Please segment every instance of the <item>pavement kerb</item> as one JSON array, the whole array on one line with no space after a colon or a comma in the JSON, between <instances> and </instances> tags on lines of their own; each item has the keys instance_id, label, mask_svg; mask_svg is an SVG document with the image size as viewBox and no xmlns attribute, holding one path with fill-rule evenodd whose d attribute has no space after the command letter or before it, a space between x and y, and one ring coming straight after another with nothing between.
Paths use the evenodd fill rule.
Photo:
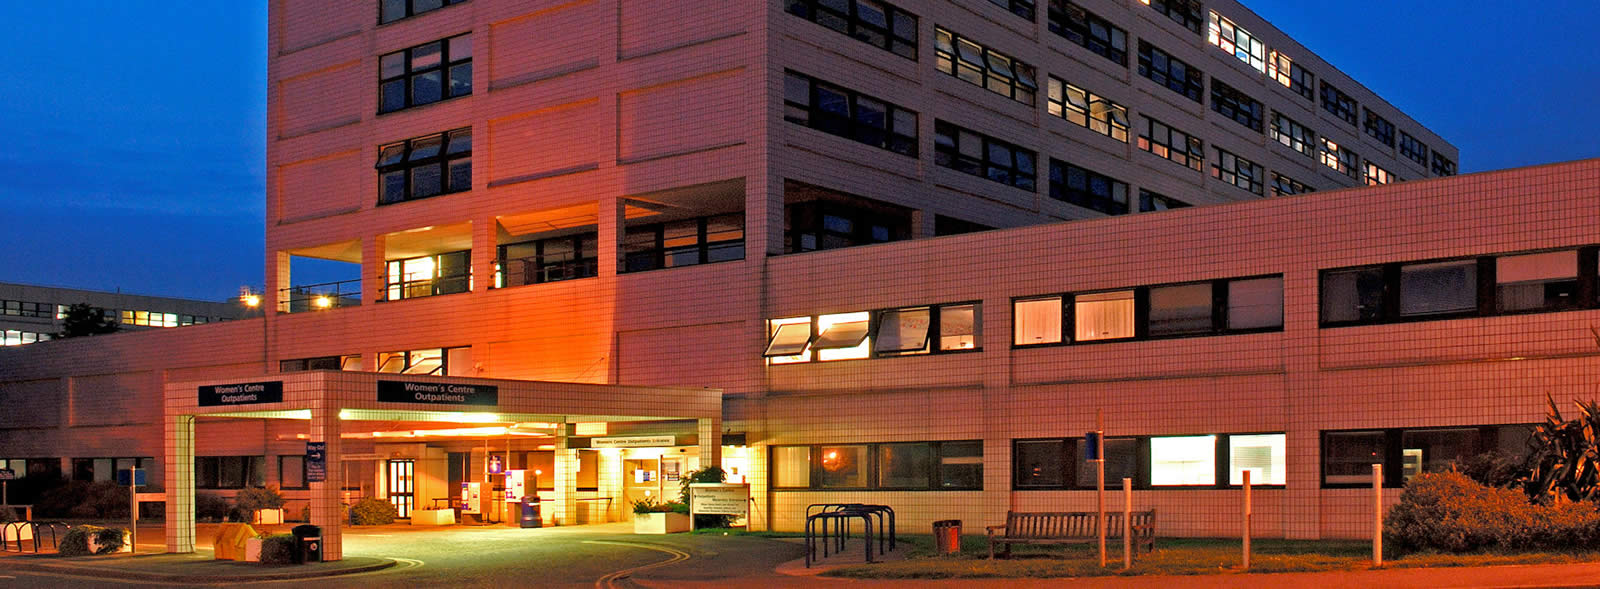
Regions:
<instances>
[{"instance_id":1,"label":"pavement kerb","mask_svg":"<svg viewBox=\"0 0 1600 589\"><path fill-rule=\"evenodd\" d=\"M72 562L51 562L30 557L0 559L0 570L7 570L54 573L96 578L164 582L205 583L221 583L290 580L322 578L372 572L389 568L397 564L396 560L385 558L371 558L374 563L331 569L292 571L288 570L236 575L196 575L184 573L162 573L143 571L134 571L93 564L79 564ZM80 557L73 559L87 562L113 560L127 557Z\"/></svg>"}]
</instances>

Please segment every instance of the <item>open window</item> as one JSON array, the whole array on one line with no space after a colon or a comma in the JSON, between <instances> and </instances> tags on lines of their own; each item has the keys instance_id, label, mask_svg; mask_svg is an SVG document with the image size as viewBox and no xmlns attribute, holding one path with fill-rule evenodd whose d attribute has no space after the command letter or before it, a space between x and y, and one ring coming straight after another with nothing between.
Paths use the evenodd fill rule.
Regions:
<instances>
[{"instance_id":1,"label":"open window","mask_svg":"<svg viewBox=\"0 0 1600 589\"><path fill-rule=\"evenodd\" d=\"M776 319L769 322L770 340L763 357L769 358L772 364L783 364L809 361L811 357L810 348L812 332L811 317L796 317L794 318Z\"/></svg>"},{"instance_id":2,"label":"open window","mask_svg":"<svg viewBox=\"0 0 1600 589\"><path fill-rule=\"evenodd\" d=\"M812 344L812 349L817 351L818 359L823 361L866 358L870 355L867 337L870 330L870 312L856 312L824 315L820 315L817 322L818 334Z\"/></svg>"},{"instance_id":3,"label":"open window","mask_svg":"<svg viewBox=\"0 0 1600 589\"><path fill-rule=\"evenodd\" d=\"M874 343L874 351L880 355L895 355L927 352L931 325L931 312L929 307L911 308L886 310L881 313L877 337Z\"/></svg>"}]
</instances>

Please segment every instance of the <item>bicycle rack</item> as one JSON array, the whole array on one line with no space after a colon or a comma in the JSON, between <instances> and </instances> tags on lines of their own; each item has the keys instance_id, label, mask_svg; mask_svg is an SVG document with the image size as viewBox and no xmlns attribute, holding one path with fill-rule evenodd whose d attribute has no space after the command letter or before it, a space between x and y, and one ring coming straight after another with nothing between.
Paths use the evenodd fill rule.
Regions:
<instances>
[{"instance_id":1,"label":"bicycle rack","mask_svg":"<svg viewBox=\"0 0 1600 589\"><path fill-rule=\"evenodd\" d=\"M839 503L835 504L813 504L807 507L805 534L807 569L816 557L816 546L821 543L823 557L829 556L831 543L834 552L843 552L846 541L851 534L851 521L855 518L861 518L866 563L873 562L873 540L876 535L879 555L895 549L897 544L895 512L892 508L882 505L852 504ZM830 521L832 530L830 535Z\"/></svg>"},{"instance_id":2,"label":"bicycle rack","mask_svg":"<svg viewBox=\"0 0 1600 589\"><path fill-rule=\"evenodd\" d=\"M59 539L58 528L70 530L71 526L59 521L36 522L32 521L9 522L0 529L0 551L9 551L5 539L14 537L16 541L16 546L19 553L24 551L22 532L25 528L29 530L33 543L33 552L38 553L43 529L49 529L51 538L50 543L50 548L59 548Z\"/></svg>"}]
</instances>

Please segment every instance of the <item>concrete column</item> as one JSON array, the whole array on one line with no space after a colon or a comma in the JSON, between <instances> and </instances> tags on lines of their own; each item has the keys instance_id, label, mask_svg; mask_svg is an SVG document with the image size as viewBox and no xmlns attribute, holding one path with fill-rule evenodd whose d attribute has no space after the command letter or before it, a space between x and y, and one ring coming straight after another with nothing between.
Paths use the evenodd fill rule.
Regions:
<instances>
[{"instance_id":1,"label":"concrete column","mask_svg":"<svg viewBox=\"0 0 1600 589\"><path fill-rule=\"evenodd\" d=\"M598 202L598 272L600 277L614 277L620 272L622 259L621 245L625 229L625 200L618 198L605 198Z\"/></svg>"},{"instance_id":2,"label":"concrete column","mask_svg":"<svg viewBox=\"0 0 1600 589\"><path fill-rule=\"evenodd\" d=\"M702 418L698 420L698 446L699 462L701 470L712 466L721 467L721 449L722 445L721 418Z\"/></svg>"},{"instance_id":3,"label":"concrete column","mask_svg":"<svg viewBox=\"0 0 1600 589\"><path fill-rule=\"evenodd\" d=\"M287 299L284 295L284 290L292 287L291 262L291 256L285 252L280 251L269 253L268 258L272 266L266 276L264 287L265 292L261 293L261 309L264 315L274 314L286 309Z\"/></svg>"},{"instance_id":4,"label":"concrete column","mask_svg":"<svg viewBox=\"0 0 1600 589\"><path fill-rule=\"evenodd\" d=\"M623 514L631 513L632 505L625 505L623 490L623 468L622 451L615 449L601 449L597 461L597 477L598 497L612 497L611 505L606 515L608 521L631 521L631 519L622 519Z\"/></svg>"},{"instance_id":5,"label":"concrete column","mask_svg":"<svg viewBox=\"0 0 1600 589\"><path fill-rule=\"evenodd\" d=\"M381 235L363 237L361 247L362 251L361 284L363 299L363 304L371 304L383 300L385 296L384 288L386 273L385 255L386 249L386 236Z\"/></svg>"},{"instance_id":6,"label":"concrete column","mask_svg":"<svg viewBox=\"0 0 1600 589\"><path fill-rule=\"evenodd\" d=\"M912 239L922 239L934 237L936 233L936 214L930 211L920 209L912 211L911 220Z\"/></svg>"},{"instance_id":7,"label":"concrete column","mask_svg":"<svg viewBox=\"0 0 1600 589\"><path fill-rule=\"evenodd\" d=\"M554 473L549 473L553 478L554 495L549 519L559 525L574 525L578 523L578 506L576 487L576 478L578 465L577 450L567 447L567 439L563 436L557 441L553 463Z\"/></svg>"},{"instance_id":8,"label":"concrete column","mask_svg":"<svg viewBox=\"0 0 1600 589\"><path fill-rule=\"evenodd\" d=\"M326 481L309 483L311 504L311 524L321 527L323 542L323 559L329 561L342 560L342 527L345 523L340 498L343 473L341 466L342 454L340 412L340 407L325 401L311 408L312 413L309 430L309 441L326 443Z\"/></svg>"},{"instance_id":9,"label":"concrete column","mask_svg":"<svg viewBox=\"0 0 1600 589\"><path fill-rule=\"evenodd\" d=\"M195 417L191 415L166 415L164 422L164 457L165 463L164 475L166 524L165 528L166 550L170 553L194 553L195 535L195 496L194 465Z\"/></svg>"},{"instance_id":10,"label":"concrete column","mask_svg":"<svg viewBox=\"0 0 1600 589\"><path fill-rule=\"evenodd\" d=\"M498 258L497 241L497 229L498 223L493 217L475 220L471 224L471 233L472 239L471 254L472 292L485 292L494 286L494 266Z\"/></svg>"}]
</instances>

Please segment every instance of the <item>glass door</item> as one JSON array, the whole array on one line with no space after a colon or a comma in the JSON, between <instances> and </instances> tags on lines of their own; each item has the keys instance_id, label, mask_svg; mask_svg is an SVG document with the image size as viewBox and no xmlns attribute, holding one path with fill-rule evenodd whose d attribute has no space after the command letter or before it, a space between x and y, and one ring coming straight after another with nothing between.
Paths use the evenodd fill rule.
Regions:
<instances>
[{"instance_id":1,"label":"glass door","mask_svg":"<svg viewBox=\"0 0 1600 589\"><path fill-rule=\"evenodd\" d=\"M414 507L414 461L409 459L393 459L387 461L387 469L388 495L389 499L394 506L398 517L409 519L411 511Z\"/></svg>"}]
</instances>

